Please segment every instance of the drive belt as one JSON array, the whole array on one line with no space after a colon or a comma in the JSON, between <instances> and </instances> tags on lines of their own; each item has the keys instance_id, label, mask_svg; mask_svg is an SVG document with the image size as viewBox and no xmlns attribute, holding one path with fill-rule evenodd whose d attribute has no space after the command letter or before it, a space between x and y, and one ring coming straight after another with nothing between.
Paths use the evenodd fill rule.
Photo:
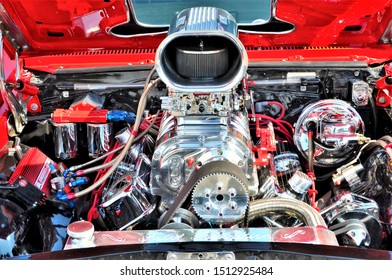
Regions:
<instances>
[{"instance_id":1,"label":"drive belt","mask_svg":"<svg viewBox=\"0 0 392 280\"><path fill-rule=\"evenodd\" d=\"M185 201L191 192L198 181L205 176L212 173L224 171L230 173L239 178L244 178L242 182L247 182L243 173L237 166L229 162L216 161L211 163L206 164L196 171L192 173L187 182L181 189L174 201L166 212L162 216L159 220L158 224L158 228L161 228L170 222L176 211Z\"/></svg>"}]
</instances>

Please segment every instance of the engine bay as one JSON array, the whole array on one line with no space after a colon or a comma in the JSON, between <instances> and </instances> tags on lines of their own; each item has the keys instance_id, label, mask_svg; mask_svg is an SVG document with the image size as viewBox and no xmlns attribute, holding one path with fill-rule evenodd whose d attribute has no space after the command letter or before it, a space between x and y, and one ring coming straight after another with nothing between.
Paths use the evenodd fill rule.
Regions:
<instances>
[{"instance_id":1,"label":"engine bay","mask_svg":"<svg viewBox=\"0 0 392 280\"><path fill-rule=\"evenodd\" d=\"M23 105L26 119L22 132L9 131L10 139L1 152L0 219L0 258L47 251L62 250L67 242L77 247L90 242L93 232L164 232L200 230L214 234L214 230L268 228L274 231L282 229L297 230L324 229L329 232L330 243L319 240L323 244L392 250L392 175L391 170L392 148L392 119L388 89L392 83L389 64L368 65L361 63L325 63L286 65L248 63L246 51L237 35L237 27L233 17L222 9L194 8L179 14L167 37L156 51L155 65L126 70L52 74L24 69L17 81L7 83L8 90L14 92ZM202 13L214 15L214 24L200 26L191 19ZM294 242L307 242L297 238Z\"/></svg>"}]
</instances>

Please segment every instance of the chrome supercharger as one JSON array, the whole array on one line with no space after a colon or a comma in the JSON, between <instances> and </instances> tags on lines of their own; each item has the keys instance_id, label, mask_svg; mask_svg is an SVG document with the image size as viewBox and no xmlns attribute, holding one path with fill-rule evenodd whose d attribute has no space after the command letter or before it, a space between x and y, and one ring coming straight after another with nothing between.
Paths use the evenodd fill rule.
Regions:
<instances>
[{"instance_id":1,"label":"chrome supercharger","mask_svg":"<svg viewBox=\"0 0 392 280\"><path fill-rule=\"evenodd\" d=\"M168 223L176 208L190 195L193 208L197 215L208 223L223 224L236 222L244 218L250 198L258 193L258 179L254 159L246 109L243 104L248 95L246 91L236 90L246 74L248 61L246 51L237 37L237 25L233 17L227 12L218 8L203 7L185 10L179 14L170 26L169 35L161 44L156 54L156 65L157 73L168 88L168 96L162 99L162 107L165 111L151 165L150 189L153 195L160 197L159 211L163 213L168 210L167 216L163 215L162 227Z\"/></svg>"}]
</instances>

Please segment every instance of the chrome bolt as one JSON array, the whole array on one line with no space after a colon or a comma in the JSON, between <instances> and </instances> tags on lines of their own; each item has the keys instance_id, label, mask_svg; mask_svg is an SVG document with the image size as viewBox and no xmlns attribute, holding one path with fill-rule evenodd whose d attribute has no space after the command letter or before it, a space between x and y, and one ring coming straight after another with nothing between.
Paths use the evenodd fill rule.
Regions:
<instances>
[{"instance_id":1,"label":"chrome bolt","mask_svg":"<svg viewBox=\"0 0 392 280\"><path fill-rule=\"evenodd\" d=\"M380 97L378 100L379 103L384 104L386 103L386 98L384 97Z\"/></svg>"},{"instance_id":2,"label":"chrome bolt","mask_svg":"<svg viewBox=\"0 0 392 280\"><path fill-rule=\"evenodd\" d=\"M32 111L36 111L38 109L38 105L36 103L32 103L34 104L31 104L30 108Z\"/></svg>"}]
</instances>

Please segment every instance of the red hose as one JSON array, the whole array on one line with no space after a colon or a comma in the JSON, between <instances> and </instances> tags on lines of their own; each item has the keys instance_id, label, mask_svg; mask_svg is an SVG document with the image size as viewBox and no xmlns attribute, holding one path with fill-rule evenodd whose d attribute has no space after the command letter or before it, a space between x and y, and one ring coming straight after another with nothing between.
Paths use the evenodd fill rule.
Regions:
<instances>
[{"instance_id":1,"label":"red hose","mask_svg":"<svg viewBox=\"0 0 392 280\"><path fill-rule=\"evenodd\" d=\"M285 125L284 125L280 122L286 122L282 120L278 120L268 116L261 114L249 114L248 117L250 118L254 117L270 121L271 122L280 128L285 135L292 144L293 142L292 131L290 132Z\"/></svg>"},{"instance_id":2,"label":"red hose","mask_svg":"<svg viewBox=\"0 0 392 280\"><path fill-rule=\"evenodd\" d=\"M275 119L279 120L283 118L285 114L285 109L283 105L284 104L279 103L281 102L273 101L268 101L268 105L275 105L279 106L281 110L280 115Z\"/></svg>"}]
</instances>

